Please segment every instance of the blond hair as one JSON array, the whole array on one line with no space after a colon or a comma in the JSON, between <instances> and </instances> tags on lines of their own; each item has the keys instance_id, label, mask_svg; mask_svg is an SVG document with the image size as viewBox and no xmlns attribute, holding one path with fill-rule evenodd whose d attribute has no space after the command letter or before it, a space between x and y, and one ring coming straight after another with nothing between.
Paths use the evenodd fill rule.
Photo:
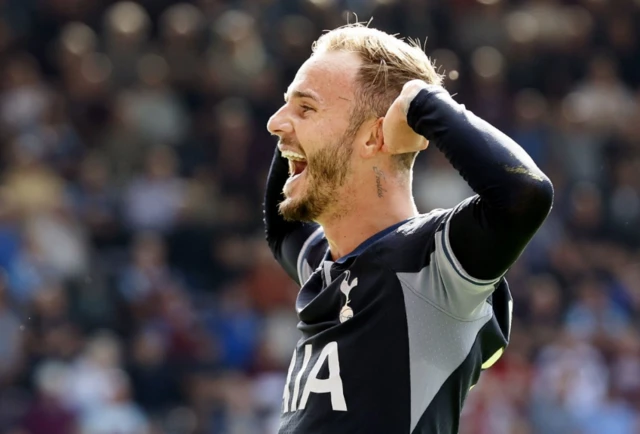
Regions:
<instances>
[{"instance_id":1,"label":"blond hair","mask_svg":"<svg viewBox=\"0 0 640 434\"><path fill-rule=\"evenodd\" d=\"M418 41L409 40L408 42L362 23L355 23L343 26L323 34L312 46L312 53L343 51L357 53L363 62L356 78L357 87L353 121L358 122L357 128L368 118L385 116L388 109L400 93L404 84L413 79L420 79L431 84L441 84L442 78L436 71L433 64L421 47ZM417 153L398 155L397 160L400 168L411 169Z\"/></svg>"}]
</instances>

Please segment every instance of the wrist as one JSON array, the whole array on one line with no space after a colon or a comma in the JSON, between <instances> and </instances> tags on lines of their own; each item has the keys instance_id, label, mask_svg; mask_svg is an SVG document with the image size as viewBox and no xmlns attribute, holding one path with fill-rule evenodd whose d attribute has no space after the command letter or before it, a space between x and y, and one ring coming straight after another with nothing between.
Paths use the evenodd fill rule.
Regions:
<instances>
[{"instance_id":1,"label":"wrist","mask_svg":"<svg viewBox=\"0 0 640 434\"><path fill-rule=\"evenodd\" d=\"M437 123L444 122L448 115L456 104L449 94L442 86L429 84L425 84L412 99L409 105L407 113L407 122L412 129L422 135L424 135L424 131L420 132L416 130L419 122L426 114L432 123L436 118L440 120Z\"/></svg>"},{"instance_id":2,"label":"wrist","mask_svg":"<svg viewBox=\"0 0 640 434\"><path fill-rule=\"evenodd\" d=\"M403 109L405 116L409 113L412 103L421 91L425 90L429 93L434 93L438 91L444 91L443 87L439 85L430 84L422 80L415 79L405 83L401 92L401 96L403 99Z\"/></svg>"}]
</instances>

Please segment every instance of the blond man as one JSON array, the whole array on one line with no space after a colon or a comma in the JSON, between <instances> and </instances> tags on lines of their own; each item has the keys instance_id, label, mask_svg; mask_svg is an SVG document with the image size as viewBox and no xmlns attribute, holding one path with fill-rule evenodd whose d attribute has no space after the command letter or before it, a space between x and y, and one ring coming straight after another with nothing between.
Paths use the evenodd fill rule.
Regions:
<instances>
[{"instance_id":1,"label":"blond man","mask_svg":"<svg viewBox=\"0 0 640 434\"><path fill-rule=\"evenodd\" d=\"M457 434L460 414L467 392L476 384L482 370L491 366L503 352L509 340L512 300L504 276L548 215L553 201L553 186L524 151L508 137L455 102L441 85L441 79L422 50L383 32L357 24L330 31L313 44L313 55L303 64L285 94L285 104L270 118L267 129L279 139L267 184L265 203L266 238L277 260L301 287L296 305L301 335L289 366L283 398L280 434L402 433ZM415 156L430 144L442 152L477 194L452 209L438 209L419 214L412 195L412 169Z\"/></svg>"}]
</instances>

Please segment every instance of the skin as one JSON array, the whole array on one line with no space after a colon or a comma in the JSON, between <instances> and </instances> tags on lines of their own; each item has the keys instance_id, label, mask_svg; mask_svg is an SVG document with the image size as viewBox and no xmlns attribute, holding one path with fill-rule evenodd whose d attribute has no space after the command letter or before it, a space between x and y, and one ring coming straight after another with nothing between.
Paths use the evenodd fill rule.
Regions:
<instances>
[{"instance_id":1,"label":"skin","mask_svg":"<svg viewBox=\"0 0 640 434\"><path fill-rule=\"evenodd\" d=\"M283 190L286 199L280 205L281 214L287 219L314 221L322 225L334 260L350 253L368 238L392 225L418 215L411 189L411 174L399 171L392 159L394 154L425 149L428 143L408 126L406 118L409 103L426 82L408 83L385 117L367 119L356 129L350 124L355 107L356 75L362 61L355 53L343 52L315 53L301 66L285 97L285 103L270 119L267 126L270 133L279 137L280 151L294 151L305 155L308 165L304 173L293 181L288 181Z\"/></svg>"}]
</instances>

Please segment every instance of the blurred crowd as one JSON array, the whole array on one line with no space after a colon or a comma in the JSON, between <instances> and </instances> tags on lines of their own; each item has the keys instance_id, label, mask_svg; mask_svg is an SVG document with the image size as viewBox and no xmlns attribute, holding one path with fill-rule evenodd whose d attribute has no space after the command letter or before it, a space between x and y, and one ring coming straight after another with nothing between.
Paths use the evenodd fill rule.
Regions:
<instances>
[{"instance_id":1,"label":"blurred crowd","mask_svg":"<svg viewBox=\"0 0 640 434\"><path fill-rule=\"evenodd\" d=\"M640 0L197 0L181 3L171 0L2 0L0 10L0 434L271 434L276 431L286 368L298 336L293 305L297 290L272 259L262 236L261 198L274 143L265 130L267 118L281 105L284 90L321 32L355 20L347 11L385 31L419 39L444 76L446 86L456 99L518 141L551 177L556 189L555 209L509 276L515 302L511 347L472 391L464 412L462 434L640 434ZM471 194L464 182L435 149L418 157L413 188L420 211L449 207Z\"/></svg>"}]
</instances>

